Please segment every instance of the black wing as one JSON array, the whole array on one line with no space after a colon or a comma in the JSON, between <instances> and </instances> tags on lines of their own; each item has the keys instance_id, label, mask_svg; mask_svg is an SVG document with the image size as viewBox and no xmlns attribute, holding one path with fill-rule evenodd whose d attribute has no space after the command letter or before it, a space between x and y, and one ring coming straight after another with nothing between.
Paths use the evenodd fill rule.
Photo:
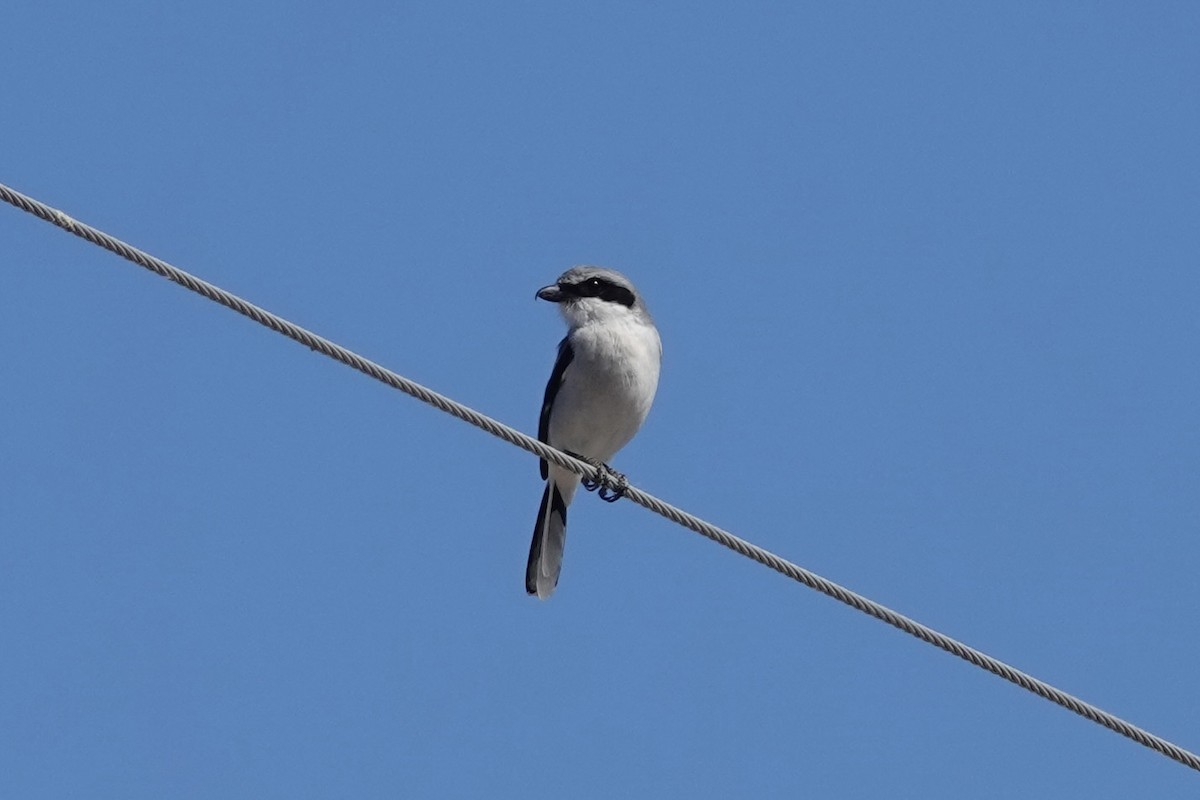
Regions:
<instances>
[{"instance_id":1,"label":"black wing","mask_svg":"<svg viewBox=\"0 0 1200 800\"><path fill-rule=\"evenodd\" d=\"M538 438L542 443L550 444L548 439L550 415L554 401L562 384L566 369L573 359L573 352L568 335L558 345L558 355L545 391L543 403L540 414L538 433ZM543 479L548 478L548 464L543 458L540 462L540 472Z\"/></svg>"}]
</instances>

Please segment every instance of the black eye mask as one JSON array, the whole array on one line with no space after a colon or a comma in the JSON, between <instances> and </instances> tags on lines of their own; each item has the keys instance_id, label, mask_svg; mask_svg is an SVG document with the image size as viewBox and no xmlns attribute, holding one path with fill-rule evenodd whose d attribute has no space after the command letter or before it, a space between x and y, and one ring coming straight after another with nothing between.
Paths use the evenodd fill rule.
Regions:
<instances>
[{"instance_id":1,"label":"black eye mask","mask_svg":"<svg viewBox=\"0 0 1200 800\"><path fill-rule=\"evenodd\" d=\"M633 293L629 289L614 284L602 278L594 277L576 284L560 285L560 289L565 293L577 297L596 297L604 301L617 303L631 308L635 300Z\"/></svg>"}]
</instances>

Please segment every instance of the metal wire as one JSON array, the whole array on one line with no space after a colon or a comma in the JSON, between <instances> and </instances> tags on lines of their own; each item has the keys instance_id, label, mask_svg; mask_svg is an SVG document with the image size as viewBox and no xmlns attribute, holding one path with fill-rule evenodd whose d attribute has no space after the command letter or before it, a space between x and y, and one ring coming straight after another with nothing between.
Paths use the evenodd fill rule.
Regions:
<instances>
[{"instance_id":1,"label":"metal wire","mask_svg":"<svg viewBox=\"0 0 1200 800\"><path fill-rule=\"evenodd\" d=\"M300 343L555 464L596 482L604 482L603 471L427 388L123 242L0 183L0 199L183 286ZM630 485L624 493L631 501L790 578L937 647L1193 769L1200 772L1200 756L1079 699L986 654L786 560Z\"/></svg>"}]
</instances>

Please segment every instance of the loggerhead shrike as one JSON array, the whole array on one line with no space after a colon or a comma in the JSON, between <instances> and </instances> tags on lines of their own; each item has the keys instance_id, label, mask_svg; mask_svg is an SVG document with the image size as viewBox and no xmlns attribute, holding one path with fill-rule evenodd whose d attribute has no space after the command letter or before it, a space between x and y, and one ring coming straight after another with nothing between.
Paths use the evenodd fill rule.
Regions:
<instances>
[{"instance_id":1,"label":"loggerhead shrike","mask_svg":"<svg viewBox=\"0 0 1200 800\"><path fill-rule=\"evenodd\" d=\"M652 405L660 373L661 349L660 337L639 294L628 279L614 270L593 266L576 266L563 273L554 284L538 290L536 297L558 304L570 330L559 345L557 359L545 392L539 423L538 440L600 465L606 462L636 434ZM535 525L526 573L526 591L543 599L550 597L559 579L565 541L566 511L580 482L580 476L542 460L541 475L547 482Z\"/></svg>"}]
</instances>

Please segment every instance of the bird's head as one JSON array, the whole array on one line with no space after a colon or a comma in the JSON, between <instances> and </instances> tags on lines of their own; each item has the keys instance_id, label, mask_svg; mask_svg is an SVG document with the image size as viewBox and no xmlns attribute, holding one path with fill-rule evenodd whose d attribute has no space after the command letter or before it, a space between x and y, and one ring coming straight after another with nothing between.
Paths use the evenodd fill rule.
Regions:
<instances>
[{"instance_id":1,"label":"bird's head","mask_svg":"<svg viewBox=\"0 0 1200 800\"><path fill-rule=\"evenodd\" d=\"M568 323L575 327L591 322L634 316L648 317L644 305L633 284L622 274L614 270L595 266L585 265L573 267L562 274L554 284L542 288L536 293L537 298L558 304Z\"/></svg>"}]
</instances>

